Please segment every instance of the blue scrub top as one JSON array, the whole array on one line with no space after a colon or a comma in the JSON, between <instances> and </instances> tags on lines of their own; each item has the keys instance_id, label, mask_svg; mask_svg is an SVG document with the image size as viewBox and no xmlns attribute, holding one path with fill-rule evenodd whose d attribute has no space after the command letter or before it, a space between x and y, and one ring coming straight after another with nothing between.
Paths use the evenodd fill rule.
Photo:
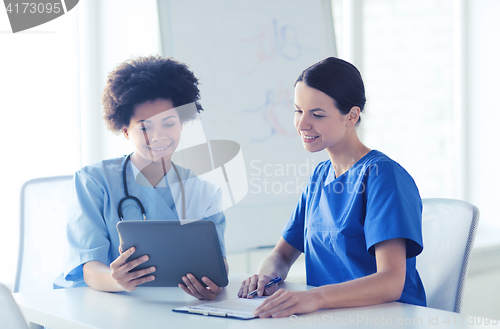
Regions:
<instances>
[{"instance_id":1,"label":"blue scrub top","mask_svg":"<svg viewBox=\"0 0 500 329\"><path fill-rule=\"evenodd\" d=\"M377 243L391 239L406 238L406 279L401 298L397 301L423 306L427 306L423 285L416 269L416 257L423 250L422 235L422 204L418 189L412 177L397 163L379 151L372 150L342 175L336 178L330 160L324 161L317 166L294 212L282 232L283 238L291 245L305 254L307 281L308 285L318 286L345 282L376 273L376 261L374 255L374 247Z\"/></svg>"},{"instance_id":2,"label":"blue scrub top","mask_svg":"<svg viewBox=\"0 0 500 329\"><path fill-rule=\"evenodd\" d=\"M63 275L56 280L55 287L71 287L86 286L83 277L83 265L90 261L98 261L104 264L108 265L119 256L119 237L116 227L119 220L117 211L120 200L125 196L123 187L122 170L125 157L103 161L83 168L75 173L74 179L73 202L68 219L67 227L68 255ZM172 167L157 188L152 187L133 164L129 162L126 170L128 190L130 195L138 198L144 206L148 220L179 220L178 214L172 193L179 194L175 190L178 178ZM177 166L184 185L187 219L197 219L210 220L215 223L223 255L225 256L224 234L225 226L225 215L220 211L222 203L222 195L220 189L211 184L193 175L190 170ZM139 206L134 201L128 200L122 205L124 220L141 220L142 216ZM137 174L142 176L135 180ZM178 208L182 208L182 204L178 204Z\"/></svg>"}]
</instances>

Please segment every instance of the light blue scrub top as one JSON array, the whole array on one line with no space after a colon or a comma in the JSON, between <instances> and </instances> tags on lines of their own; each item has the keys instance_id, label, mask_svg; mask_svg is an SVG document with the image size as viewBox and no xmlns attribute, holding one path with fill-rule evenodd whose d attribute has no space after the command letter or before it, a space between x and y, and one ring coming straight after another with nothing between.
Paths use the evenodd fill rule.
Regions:
<instances>
[{"instance_id":1,"label":"light blue scrub top","mask_svg":"<svg viewBox=\"0 0 500 329\"><path fill-rule=\"evenodd\" d=\"M83 277L83 265L90 261L98 261L104 264L108 265L119 256L119 237L116 227L119 220L117 211L119 202L125 195L123 186L122 169L126 157L103 161L83 168L74 174L73 204L71 208L67 225L68 255L63 276L58 278L55 283L54 287L71 287L86 286ZM179 218L170 187L174 188L178 181L175 171L172 167L164 178L156 188L152 187L133 164L129 162L126 170L128 190L130 195L138 198L144 206L148 220L178 220ZM190 170L177 166L184 185L186 201L186 214L188 219L197 219L210 220L215 223L223 255L225 256L224 234L225 226L225 215L217 209L221 205L222 195L220 190L213 185L194 176ZM136 202L128 200L123 203L123 220L142 220L142 215L139 207ZM142 176L141 184L137 183L136 178L137 174ZM178 202L178 207L182 209L182 204ZM199 214L210 214L205 216Z\"/></svg>"},{"instance_id":2,"label":"light blue scrub top","mask_svg":"<svg viewBox=\"0 0 500 329\"><path fill-rule=\"evenodd\" d=\"M379 151L372 150L342 175L336 179L330 160L324 161L317 166L294 212L282 232L283 238L291 245L305 254L307 281L308 285L319 286L344 282L376 273L376 261L374 255L374 244L390 239L406 238L406 279L402 295L398 301L422 306L426 305L424 288L415 266L417 256L423 250L422 235L422 204L418 189L412 177L397 163Z\"/></svg>"}]
</instances>

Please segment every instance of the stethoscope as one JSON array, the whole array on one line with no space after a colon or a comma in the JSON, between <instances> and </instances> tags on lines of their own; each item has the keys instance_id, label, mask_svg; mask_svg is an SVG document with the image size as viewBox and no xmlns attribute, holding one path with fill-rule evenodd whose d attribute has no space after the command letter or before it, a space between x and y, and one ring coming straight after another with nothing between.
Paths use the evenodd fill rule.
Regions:
<instances>
[{"instance_id":1,"label":"stethoscope","mask_svg":"<svg viewBox=\"0 0 500 329\"><path fill-rule=\"evenodd\" d=\"M146 216L144 207L139 199L133 196L129 195L128 190L126 176L126 168L128 163L130 160L131 153L126 158L122 170L122 174L123 182L125 197L120 200L118 207L118 215L121 222L123 219L122 207L123 203L127 200L133 200L137 203L141 210L142 214L144 220L146 220ZM180 185L182 197L182 219L186 219L185 208L185 195L183 183L177 168L173 162L171 163L175 171Z\"/></svg>"}]
</instances>

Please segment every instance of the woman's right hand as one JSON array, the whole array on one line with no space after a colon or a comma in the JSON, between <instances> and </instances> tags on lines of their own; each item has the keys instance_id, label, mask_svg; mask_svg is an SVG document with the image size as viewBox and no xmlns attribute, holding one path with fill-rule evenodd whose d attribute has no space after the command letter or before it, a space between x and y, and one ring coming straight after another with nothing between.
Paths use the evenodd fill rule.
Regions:
<instances>
[{"instance_id":1,"label":"woman's right hand","mask_svg":"<svg viewBox=\"0 0 500 329\"><path fill-rule=\"evenodd\" d=\"M135 290L137 286L144 283L155 279L154 275L147 275L153 273L156 269L154 266L137 271L131 271L135 268L149 259L147 255L142 256L137 259L127 263L126 260L135 252L135 248L131 246L131 248L122 253L121 248L120 249L120 255L110 264L111 272L111 276L116 282L119 285L125 290L129 292Z\"/></svg>"},{"instance_id":2,"label":"woman's right hand","mask_svg":"<svg viewBox=\"0 0 500 329\"><path fill-rule=\"evenodd\" d=\"M278 290L278 285L274 284L265 289L265 285L270 282L274 278L266 275L254 275L243 281L238 293L238 298L247 298L248 294L253 291L257 290L256 296L260 297L264 295L271 295Z\"/></svg>"}]
</instances>

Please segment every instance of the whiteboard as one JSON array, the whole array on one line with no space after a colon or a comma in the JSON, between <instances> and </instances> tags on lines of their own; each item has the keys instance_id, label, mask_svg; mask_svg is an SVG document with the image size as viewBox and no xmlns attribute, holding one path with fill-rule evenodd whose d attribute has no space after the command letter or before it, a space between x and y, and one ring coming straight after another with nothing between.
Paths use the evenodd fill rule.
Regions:
<instances>
[{"instance_id":1,"label":"whiteboard","mask_svg":"<svg viewBox=\"0 0 500 329\"><path fill-rule=\"evenodd\" d=\"M313 154L305 151L294 126L293 85L301 71L317 61L336 54L331 4L329 0L158 0L158 5L163 56L172 57L187 64L200 81L201 103L205 111L200 114L202 125L207 139L231 140L240 144L246 168L249 191L243 200L225 212L227 221L226 244L228 252L236 252L259 247L273 245L278 241L282 229L295 207L312 171L318 163L328 158L325 151Z\"/></svg>"}]
</instances>

